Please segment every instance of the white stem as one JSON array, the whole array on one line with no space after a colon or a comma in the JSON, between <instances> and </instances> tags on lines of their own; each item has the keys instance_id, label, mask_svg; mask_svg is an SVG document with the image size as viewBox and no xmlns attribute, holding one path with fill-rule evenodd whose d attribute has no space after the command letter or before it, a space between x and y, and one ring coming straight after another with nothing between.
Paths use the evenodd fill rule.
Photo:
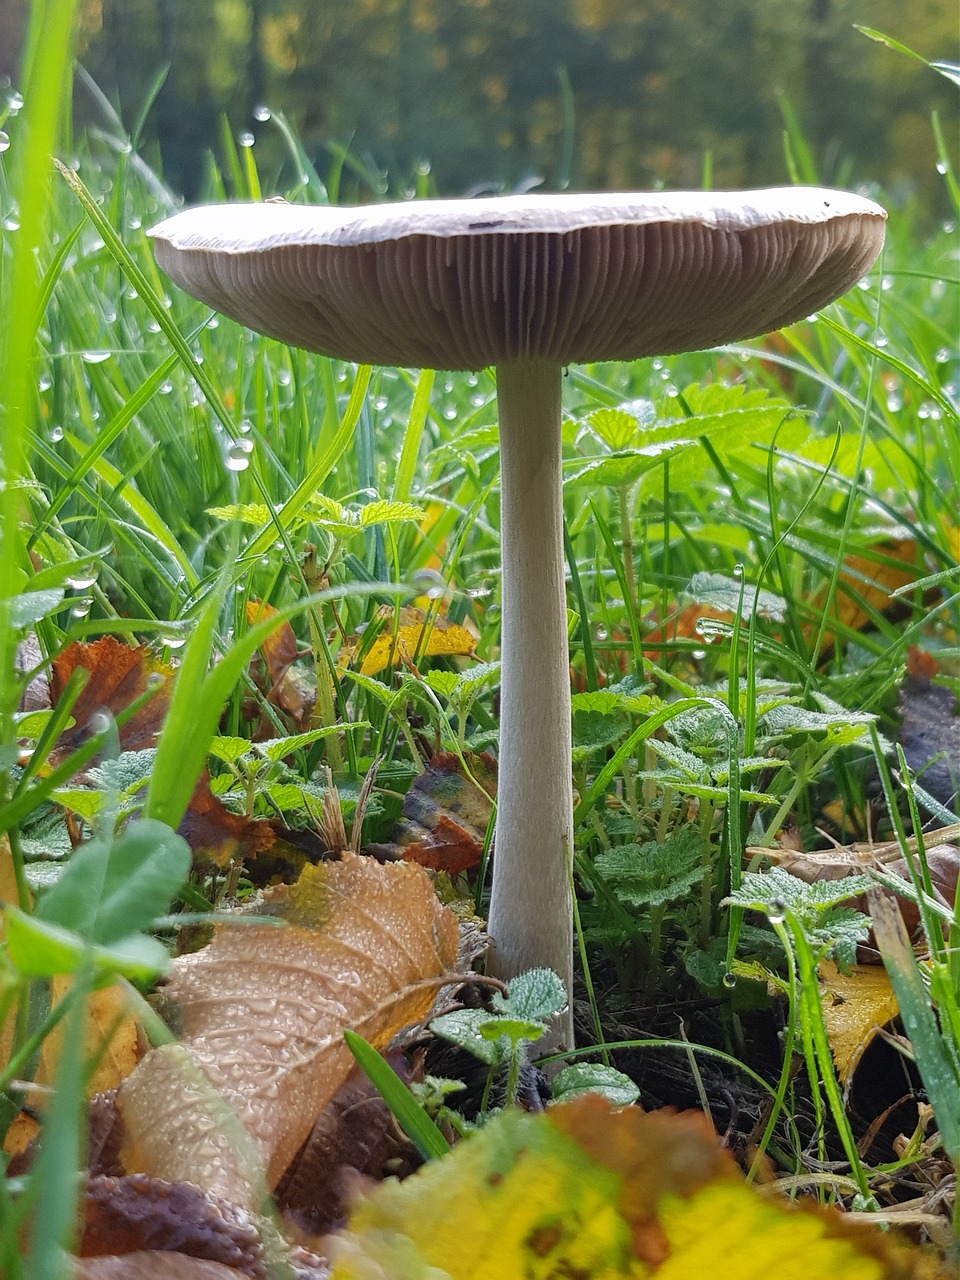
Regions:
<instances>
[{"instance_id":1,"label":"white stem","mask_svg":"<svg viewBox=\"0 0 960 1280\"><path fill-rule=\"evenodd\" d=\"M562 367L550 362L531 361L501 365L497 370L501 447L502 663L496 844L489 930L494 940L490 969L506 979L532 967L550 967L562 977L570 999L572 987L573 937L571 879L573 818L570 684L563 538L561 405ZM553 1041L572 1048L572 1016L568 1011Z\"/></svg>"}]
</instances>

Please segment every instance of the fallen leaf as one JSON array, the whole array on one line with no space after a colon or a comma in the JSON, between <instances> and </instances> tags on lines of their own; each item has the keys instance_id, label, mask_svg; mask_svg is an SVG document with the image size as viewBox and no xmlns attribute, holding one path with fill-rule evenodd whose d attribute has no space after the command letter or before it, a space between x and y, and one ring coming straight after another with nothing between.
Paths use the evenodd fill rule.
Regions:
<instances>
[{"instance_id":1,"label":"fallen leaf","mask_svg":"<svg viewBox=\"0 0 960 1280\"><path fill-rule=\"evenodd\" d=\"M658 1280L688 1280L711 1275L736 1276L737 1280L802 1280L842 1276L846 1280L909 1280L917 1256L875 1229L848 1224L837 1211L796 1209L747 1185L702 1115L645 1114L633 1107L617 1111L598 1095L586 1095L537 1115L508 1110L441 1161L431 1162L402 1183L385 1182L357 1203L346 1231L332 1238L333 1280L442 1275L452 1280L484 1280L488 1277L575 1277L579 1280L610 1280L656 1276Z\"/></svg>"},{"instance_id":2,"label":"fallen leaf","mask_svg":"<svg viewBox=\"0 0 960 1280\"><path fill-rule=\"evenodd\" d=\"M896 591L923 576L924 570L917 542L911 539L890 539L865 549L862 554L848 555L844 560L835 595L827 612L828 627L823 636L820 656L821 660L836 644L836 636L829 628L839 622L845 629L859 631L872 624L873 614L903 609L905 604L894 595ZM810 602L813 618L809 631L811 635L817 634L827 602L827 588L823 589Z\"/></svg>"},{"instance_id":3,"label":"fallen leaf","mask_svg":"<svg viewBox=\"0 0 960 1280\"><path fill-rule=\"evenodd\" d=\"M95 1064L86 1089L89 1096L106 1092L114 1088L132 1072L146 1051L146 1044L139 1024L128 1012L126 995L118 982L90 993L86 1000L84 1043L84 1056ZM33 1081L43 1089L54 1085L62 1050L63 1028L61 1023L44 1040ZM4 1140L3 1149L9 1154L24 1151L41 1129L33 1115L21 1111L11 1123ZM57 1005L70 989L73 980L67 975L57 975L51 981L51 1005Z\"/></svg>"},{"instance_id":4,"label":"fallen leaf","mask_svg":"<svg viewBox=\"0 0 960 1280\"><path fill-rule=\"evenodd\" d=\"M150 689L154 694L118 732L122 751L136 751L154 746L167 714L172 690L172 668L158 661L146 646L132 646L111 636L104 636L90 644L76 642L68 646L53 662L50 684L51 705L56 706L72 673L79 667L87 668L90 675L72 710L73 726L63 731L50 757L54 764L84 743L92 735L91 718L104 709L115 717Z\"/></svg>"},{"instance_id":5,"label":"fallen leaf","mask_svg":"<svg viewBox=\"0 0 960 1280\"><path fill-rule=\"evenodd\" d=\"M118 1178L98 1176L88 1179L81 1202L81 1236L78 1252L82 1257L114 1256L156 1251L217 1263L254 1280L267 1280L268 1270L258 1222L232 1204L191 1185L168 1183L137 1174Z\"/></svg>"},{"instance_id":6,"label":"fallen leaf","mask_svg":"<svg viewBox=\"0 0 960 1280\"><path fill-rule=\"evenodd\" d=\"M885 969L874 965L854 965L848 974L842 973L832 961L824 960L819 965L823 1012L829 1042L841 1084L845 1086L852 1077L864 1053L881 1029L898 1015L899 1006Z\"/></svg>"},{"instance_id":7,"label":"fallen leaf","mask_svg":"<svg viewBox=\"0 0 960 1280\"><path fill-rule=\"evenodd\" d=\"M180 1253L149 1251L138 1251L120 1256L102 1256L75 1260L69 1273L71 1280L235 1280L244 1273L218 1263L190 1257Z\"/></svg>"},{"instance_id":8,"label":"fallen leaf","mask_svg":"<svg viewBox=\"0 0 960 1280\"><path fill-rule=\"evenodd\" d=\"M316 701L316 691L295 663L301 653L296 636L289 622L284 622L273 629L260 648L266 679L262 677L255 663L252 669L253 677L269 702L287 715L298 730L302 730L308 722ZM265 619L275 617L278 611L272 606L259 600L249 600L246 605L247 624L252 627ZM264 717L262 723L254 737L273 737L277 727Z\"/></svg>"},{"instance_id":9,"label":"fallen leaf","mask_svg":"<svg viewBox=\"0 0 960 1280\"><path fill-rule=\"evenodd\" d=\"M403 606L399 612L399 626L394 637L394 609L390 606L382 606L377 612L377 619L383 622L382 628L363 658L360 669L361 674L371 676L400 661L412 663L418 658L432 656L467 656L473 653L477 638L464 626L450 621L445 616L411 606ZM342 658L345 663L350 663L363 644L360 636L354 638L344 647Z\"/></svg>"},{"instance_id":10,"label":"fallen leaf","mask_svg":"<svg viewBox=\"0 0 960 1280\"><path fill-rule=\"evenodd\" d=\"M347 1026L381 1049L399 1029L428 1015L443 976L456 964L459 934L455 916L438 902L424 869L403 862L380 866L374 859L347 853L341 861L307 866L296 884L267 891L260 911L282 917L287 927L260 925L219 926L207 947L176 959L165 992L184 1045L212 1084L233 1107L261 1154L270 1188L274 1188L310 1132L317 1117L350 1072L353 1060L341 1036ZM143 1086L149 1065L163 1050L153 1050L121 1089L121 1106L140 1170L175 1180L198 1181L205 1186L218 1153L209 1149L209 1102L192 1085L186 1090L167 1080L173 1098L159 1098L160 1086ZM202 1177L190 1173L199 1146ZM187 1112L196 1101L199 1119L194 1127Z\"/></svg>"},{"instance_id":11,"label":"fallen leaf","mask_svg":"<svg viewBox=\"0 0 960 1280\"><path fill-rule=\"evenodd\" d=\"M230 861L251 859L271 848L277 836L267 820L231 813L210 789L208 772L204 771L199 777L187 810L177 830L179 835L186 840L195 855L203 855L219 867L225 867Z\"/></svg>"},{"instance_id":12,"label":"fallen leaf","mask_svg":"<svg viewBox=\"0 0 960 1280\"><path fill-rule=\"evenodd\" d=\"M385 1176L388 1165L392 1174L408 1173L421 1163L411 1142L403 1135L382 1097L357 1064L319 1116L308 1139L275 1191L275 1202L288 1230L305 1243L310 1243L344 1221L361 1175L380 1180ZM401 1052L390 1054L390 1065L402 1078L409 1079L409 1065Z\"/></svg>"},{"instance_id":13,"label":"fallen leaf","mask_svg":"<svg viewBox=\"0 0 960 1280\"><path fill-rule=\"evenodd\" d=\"M428 763L406 794L403 805L403 818L395 825L393 842L369 847L379 857L401 858L453 876L477 865L481 859L497 784L496 761L487 753L469 757L468 762L475 782L466 776L461 761L452 753L438 753Z\"/></svg>"},{"instance_id":14,"label":"fallen leaf","mask_svg":"<svg viewBox=\"0 0 960 1280\"><path fill-rule=\"evenodd\" d=\"M722 638L719 632L705 635L698 629L702 619L733 623L734 614L726 610L695 602L672 614L663 625L653 627L643 636L644 656L655 661L661 660L664 651L677 639L695 639L699 646L717 641ZM656 614L650 614L648 620L656 622Z\"/></svg>"}]
</instances>

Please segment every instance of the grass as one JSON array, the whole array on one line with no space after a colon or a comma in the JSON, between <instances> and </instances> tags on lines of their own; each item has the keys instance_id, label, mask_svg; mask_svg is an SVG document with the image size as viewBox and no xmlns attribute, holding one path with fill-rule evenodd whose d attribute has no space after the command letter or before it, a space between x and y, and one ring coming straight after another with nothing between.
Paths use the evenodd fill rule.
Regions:
<instances>
[{"instance_id":1,"label":"grass","mask_svg":"<svg viewBox=\"0 0 960 1280\"><path fill-rule=\"evenodd\" d=\"M958 289L952 228L921 239L910 211L892 207L888 246L879 268L841 303L773 338L671 360L570 370L566 386L567 532L575 709L578 877L591 895L579 905L597 1041L637 1026L636 1007L710 1005L708 1052L764 1075L786 1115L805 1087L753 1060L745 1018L764 992L736 975L750 957L776 968L774 937L783 943L794 998L789 1031L801 1041L817 1118L832 1114L863 1205L871 1200L871 1169L860 1159L809 996L816 946L771 904L765 936L723 903L740 888L743 844L769 846L789 821L810 850L830 809L839 839L867 836L867 819L891 826L868 792L882 747L870 717L888 734L911 645L936 654L943 682L957 689L960 362L954 342ZM430 693L408 671L344 678L345 637L376 631L379 610L433 586L428 609L475 628L477 658L498 657L498 479L493 377L356 368L253 337L171 289L155 265L144 230L176 206L117 118L77 142L75 162L54 177L46 162L56 138L56 92L69 45L69 5L49 4L59 23L25 83L25 109L2 120L16 165L0 168L4 486L0 494L0 816L10 837L20 905L27 911L38 868L23 858L21 837L78 758L51 778L39 765L57 735L44 723L33 764L22 774L15 642L34 629L45 666L71 643L108 633L146 642L181 671L145 800L147 816L175 828L216 731L243 736L274 711L245 674L272 624L248 622L248 602L266 600L293 622L314 671L319 727L350 721L359 727L303 746L296 767L309 792L330 765L348 799L378 757L382 761L366 839L384 838L419 767L411 711L450 749L468 753L495 740L495 675L470 689L438 680ZM78 1047L53 1113L57 1136L19 1203L0 1191L0 1227L11 1275L58 1276L72 1226L82 1090ZM211 165L209 193L325 199L325 188L282 119L276 120L290 153L282 175L258 174L255 150L225 142L221 168ZM21 1049L45 1013L45 984L5 961L2 998ZM378 497L420 509L333 532L316 493L356 512ZM941 1008L957 967L957 920L940 922L935 958ZM882 768L892 808L947 820L916 780L908 798ZM764 1136L779 1163L799 1175L805 1158L775 1134L775 1111ZM15 1262L17 1223L36 1198L33 1253ZM118 847L108 819L97 820L105 873ZM78 985L91 983L104 956L80 950ZM288 798L281 813L292 826L308 822L307 801ZM195 873L185 899L201 905L214 887ZM177 893L178 876L164 873L157 916ZM83 945L111 945L68 915ZM836 948L846 935L836 924L815 945ZM634 451L658 439L666 450L653 460ZM113 731L109 725L83 751L89 759ZM450 659L421 659L420 669L456 667ZM273 812L267 789L253 797L259 812ZM67 1015L67 1035L79 1047L80 1022ZM24 591L50 593L24 606Z\"/></svg>"}]
</instances>

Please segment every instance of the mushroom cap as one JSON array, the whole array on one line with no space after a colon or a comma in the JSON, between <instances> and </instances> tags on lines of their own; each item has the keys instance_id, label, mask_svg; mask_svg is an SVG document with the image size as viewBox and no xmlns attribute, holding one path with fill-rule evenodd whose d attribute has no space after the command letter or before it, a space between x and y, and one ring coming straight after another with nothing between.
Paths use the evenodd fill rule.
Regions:
<instances>
[{"instance_id":1,"label":"mushroom cap","mask_svg":"<svg viewBox=\"0 0 960 1280\"><path fill-rule=\"evenodd\" d=\"M176 284L219 311L266 335L340 359L373 364L470 370L529 358L564 364L622 360L701 349L770 332L803 317L842 295L873 263L883 243L885 210L865 198L826 189L796 187L744 192L510 196L481 200L420 201L350 208L269 203L204 206L177 214L152 229L158 262Z\"/></svg>"}]
</instances>

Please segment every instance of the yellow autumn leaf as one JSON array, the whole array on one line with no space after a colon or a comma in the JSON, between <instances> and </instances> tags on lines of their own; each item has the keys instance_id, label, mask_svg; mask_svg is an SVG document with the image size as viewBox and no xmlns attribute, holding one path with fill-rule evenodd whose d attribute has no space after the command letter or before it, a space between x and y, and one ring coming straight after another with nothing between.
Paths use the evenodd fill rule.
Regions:
<instances>
[{"instance_id":1,"label":"yellow autumn leaf","mask_svg":"<svg viewBox=\"0 0 960 1280\"><path fill-rule=\"evenodd\" d=\"M833 961L825 960L819 966L825 1024L833 1056L841 1082L844 1086L852 1076L864 1052L883 1026L898 1015L899 1005L885 968L878 965L855 965L849 974L842 974Z\"/></svg>"},{"instance_id":2,"label":"yellow autumn leaf","mask_svg":"<svg viewBox=\"0 0 960 1280\"><path fill-rule=\"evenodd\" d=\"M362 675L373 676L388 667L402 661L413 662L416 658L426 656L466 656L472 654L477 640L466 627L450 621L444 616L410 606L401 607L398 626L395 633L392 608L386 606L378 612L378 618L383 620L383 627L363 658L360 670ZM355 640L343 652L348 663L361 646L359 640Z\"/></svg>"},{"instance_id":3,"label":"yellow autumn leaf","mask_svg":"<svg viewBox=\"0 0 960 1280\"><path fill-rule=\"evenodd\" d=\"M616 1111L602 1097L587 1095L537 1115L507 1110L442 1160L430 1163L402 1183L384 1182L357 1204L345 1231L332 1238L333 1280L494 1280L500 1278L610 1280L656 1276L657 1280L702 1280L707 1276L735 1276L737 1280L800 1280L843 1276L843 1280L920 1280L919 1256L873 1228L847 1223L837 1211L800 1210L762 1194L747 1184L701 1114L645 1114L634 1107Z\"/></svg>"}]
</instances>

